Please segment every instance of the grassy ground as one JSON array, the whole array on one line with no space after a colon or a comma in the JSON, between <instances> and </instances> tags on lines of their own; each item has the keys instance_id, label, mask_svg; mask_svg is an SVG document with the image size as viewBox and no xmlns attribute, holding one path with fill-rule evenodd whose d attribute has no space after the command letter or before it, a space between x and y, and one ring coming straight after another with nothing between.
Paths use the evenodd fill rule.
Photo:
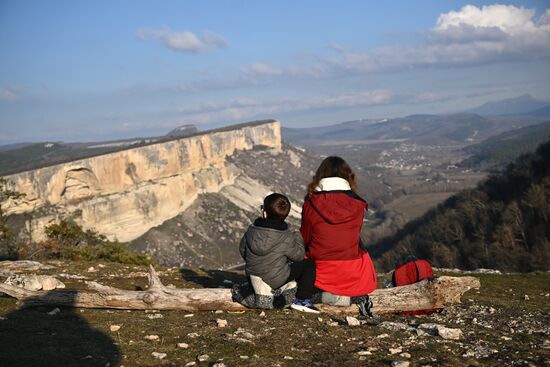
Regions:
<instances>
[{"instance_id":1,"label":"grassy ground","mask_svg":"<svg viewBox=\"0 0 550 367\"><path fill-rule=\"evenodd\" d=\"M55 316L48 314L54 307L17 310L14 299L0 296L0 366L131 366L184 365L193 361L198 366L210 366L220 361L227 366L389 366L396 360L410 361L412 366L550 365L550 350L547 344L550 337L550 272L517 275L478 274L483 287L478 291L470 291L463 298L463 303L446 309L441 313L423 316L390 315L368 319L360 326L349 326L339 318L325 314L313 315L287 310L260 311L252 310L240 313L218 312L193 313L172 311L156 312L62 308ZM55 269L39 272L54 274L65 273L82 275L105 284L128 289L142 288L147 284L145 267L105 263L105 268L91 263L58 262ZM230 286L229 281L239 281L243 275L229 272L180 270L160 269L162 282L180 287ZM464 337L459 341L447 340L437 336L417 336L414 330L417 324L432 322L463 330ZM400 322L410 330L390 330L383 327L382 321ZM84 289L83 280L61 278L69 288ZM229 324L225 327L218 327L216 319L224 319ZM152 352L167 353L163 360L154 357ZM196 357L208 353L208 361L199 362ZM158 340L145 340L145 335L158 335ZM119 324L120 330L113 332L109 328ZM177 343L188 343L188 348L177 347ZM390 354L389 348L402 349L394 354ZM98 271L87 272L91 265Z\"/></svg>"}]
</instances>

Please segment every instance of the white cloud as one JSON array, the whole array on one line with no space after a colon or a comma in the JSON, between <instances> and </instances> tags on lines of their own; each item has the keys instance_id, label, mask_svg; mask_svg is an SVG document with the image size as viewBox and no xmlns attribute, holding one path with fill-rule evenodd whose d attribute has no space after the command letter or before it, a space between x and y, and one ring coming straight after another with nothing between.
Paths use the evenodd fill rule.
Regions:
<instances>
[{"instance_id":1,"label":"white cloud","mask_svg":"<svg viewBox=\"0 0 550 367\"><path fill-rule=\"evenodd\" d=\"M158 30L147 28L141 28L136 33L137 37L143 40L151 38L161 41L165 46L173 50L182 52L197 53L211 49L227 47L227 41L222 36L212 32L204 32L202 36L198 36L192 32L189 31L175 32L167 28Z\"/></svg>"},{"instance_id":2,"label":"white cloud","mask_svg":"<svg viewBox=\"0 0 550 367\"><path fill-rule=\"evenodd\" d=\"M17 91L18 93L18 91L12 88L0 88L0 101L15 101L18 97Z\"/></svg>"},{"instance_id":3,"label":"white cloud","mask_svg":"<svg viewBox=\"0 0 550 367\"><path fill-rule=\"evenodd\" d=\"M337 43L327 46L337 54L329 57L323 57L319 63L302 67L288 67L284 68L263 64L261 69L249 68L248 72L259 76L267 74L261 70L278 70L280 75L304 77L325 77L386 71L400 71L431 66L458 66L511 61L526 61L550 57L550 9L546 9L544 13L537 17L535 10L500 4L478 7L469 4L459 10L441 14L422 42L412 46L378 48L366 52L352 51Z\"/></svg>"},{"instance_id":4,"label":"white cloud","mask_svg":"<svg viewBox=\"0 0 550 367\"><path fill-rule=\"evenodd\" d=\"M352 94L333 96L326 96L303 98L287 98L269 101L260 101L246 98L242 98L221 102L217 102L205 103L198 106L179 108L178 113L186 122L199 124L217 122L225 122L242 121L248 119L285 113L309 110L347 108L380 105L393 103L394 99L399 98L389 91L385 90L376 90L372 91L365 91Z\"/></svg>"},{"instance_id":5,"label":"white cloud","mask_svg":"<svg viewBox=\"0 0 550 367\"><path fill-rule=\"evenodd\" d=\"M261 75L280 75L283 73L282 69L267 65L268 64L260 63L254 63L250 65L246 65L242 67L241 68L242 71L248 74Z\"/></svg>"}]
</instances>

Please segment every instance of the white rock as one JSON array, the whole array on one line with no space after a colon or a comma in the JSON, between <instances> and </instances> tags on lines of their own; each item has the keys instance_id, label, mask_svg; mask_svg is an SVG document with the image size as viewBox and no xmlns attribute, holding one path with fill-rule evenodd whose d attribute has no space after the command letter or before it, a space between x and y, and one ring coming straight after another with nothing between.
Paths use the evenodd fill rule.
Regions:
<instances>
[{"instance_id":1,"label":"white rock","mask_svg":"<svg viewBox=\"0 0 550 367\"><path fill-rule=\"evenodd\" d=\"M54 308L53 310L47 313L48 315L53 316L58 314L58 312L59 314L61 310L58 308Z\"/></svg>"},{"instance_id":2,"label":"white rock","mask_svg":"<svg viewBox=\"0 0 550 367\"><path fill-rule=\"evenodd\" d=\"M402 352L402 349L400 348L389 348L388 350L390 354L397 354Z\"/></svg>"},{"instance_id":3,"label":"white rock","mask_svg":"<svg viewBox=\"0 0 550 367\"><path fill-rule=\"evenodd\" d=\"M151 334L153 335L147 335L143 337L145 338L143 339L152 341L155 340L159 340L159 336L157 335Z\"/></svg>"},{"instance_id":4,"label":"white rock","mask_svg":"<svg viewBox=\"0 0 550 367\"><path fill-rule=\"evenodd\" d=\"M216 322L218 327L221 328L226 327L228 324L227 320L223 319L217 319Z\"/></svg>"},{"instance_id":5,"label":"white rock","mask_svg":"<svg viewBox=\"0 0 550 367\"><path fill-rule=\"evenodd\" d=\"M159 359L163 360L162 359L166 358L167 354L165 353L156 352L152 352L152 356L158 359Z\"/></svg>"},{"instance_id":6,"label":"white rock","mask_svg":"<svg viewBox=\"0 0 550 367\"><path fill-rule=\"evenodd\" d=\"M191 338L195 338L199 337L199 334L194 332L192 333L187 334L188 337Z\"/></svg>"},{"instance_id":7,"label":"white rock","mask_svg":"<svg viewBox=\"0 0 550 367\"><path fill-rule=\"evenodd\" d=\"M411 354L404 352L405 353L401 353L400 355L402 358L406 358L407 359L411 358Z\"/></svg>"},{"instance_id":8,"label":"white rock","mask_svg":"<svg viewBox=\"0 0 550 367\"><path fill-rule=\"evenodd\" d=\"M205 354L197 356L197 360L200 362L204 362L209 360L209 355Z\"/></svg>"},{"instance_id":9,"label":"white rock","mask_svg":"<svg viewBox=\"0 0 550 367\"><path fill-rule=\"evenodd\" d=\"M189 348L189 344L182 342L181 343L177 343L177 347L183 349L185 349Z\"/></svg>"},{"instance_id":10,"label":"white rock","mask_svg":"<svg viewBox=\"0 0 550 367\"><path fill-rule=\"evenodd\" d=\"M357 318L350 316L346 316L346 318L345 319L347 324L351 326L359 326L360 324L359 320Z\"/></svg>"},{"instance_id":11,"label":"white rock","mask_svg":"<svg viewBox=\"0 0 550 367\"><path fill-rule=\"evenodd\" d=\"M192 361L187 363L183 366L185 367L189 367L196 366L196 362L194 361Z\"/></svg>"},{"instance_id":12,"label":"white rock","mask_svg":"<svg viewBox=\"0 0 550 367\"><path fill-rule=\"evenodd\" d=\"M218 314L224 313L224 311L222 310L217 310L213 313Z\"/></svg>"},{"instance_id":13,"label":"white rock","mask_svg":"<svg viewBox=\"0 0 550 367\"><path fill-rule=\"evenodd\" d=\"M160 314L150 314L146 316L150 319L158 319L163 318L163 315L159 313Z\"/></svg>"},{"instance_id":14,"label":"white rock","mask_svg":"<svg viewBox=\"0 0 550 367\"><path fill-rule=\"evenodd\" d=\"M263 310L259 315L259 317L266 317L266 314Z\"/></svg>"},{"instance_id":15,"label":"white rock","mask_svg":"<svg viewBox=\"0 0 550 367\"><path fill-rule=\"evenodd\" d=\"M111 332L115 332L119 330L120 330L121 326L119 325L112 325L110 326L110 330Z\"/></svg>"},{"instance_id":16,"label":"white rock","mask_svg":"<svg viewBox=\"0 0 550 367\"><path fill-rule=\"evenodd\" d=\"M389 337L389 335L384 333L385 334L381 334L377 336L376 337L376 338L381 339Z\"/></svg>"},{"instance_id":17,"label":"white rock","mask_svg":"<svg viewBox=\"0 0 550 367\"><path fill-rule=\"evenodd\" d=\"M240 357L239 355L240 359L246 360L249 359L249 356L245 355L240 355Z\"/></svg>"},{"instance_id":18,"label":"white rock","mask_svg":"<svg viewBox=\"0 0 550 367\"><path fill-rule=\"evenodd\" d=\"M462 330L455 328L448 328L443 326L438 328L438 333L443 339L458 340L462 338L463 334Z\"/></svg>"},{"instance_id":19,"label":"white rock","mask_svg":"<svg viewBox=\"0 0 550 367\"><path fill-rule=\"evenodd\" d=\"M360 351L357 352L357 353L359 356L372 355L372 352L367 350L368 351L362 350Z\"/></svg>"},{"instance_id":20,"label":"white rock","mask_svg":"<svg viewBox=\"0 0 550 367\"><path fill-rule=\"evenodd\" d=\"M455 340L459 340L463 336L463 332L459 329L455 328L449 328L443 325L436 324L430 323L426 323L418 325L418 329L423 331L431 335L437 336L438 335L445 339Z\"/></svg>"},{"instance_id":21,"label":"white rock","mask_svg":"<svg viewBox=\"0 0 550 367\"><path fill-rule=\"evenodd\" d=\"M226 367L226 365L222 362L218 362L216 363L215 363L211 366L214 367Z\"/></svg>"},{"instance_id":22,"label":"white rock","mask_svg":"<svg viewBox=\"0 0 550 367\"><path fill-rule=\"evenodd\" d=\"M187 318L192 317L195 315L193 314L187 314L183 316L183 317Z\"/></svg>"},{"instance_id":23,"label":"white rock","mask_svg":"<svg viewBox=\"0 0 550 367\"><path fill-rule=\"evenodd\" d=\"M289 356L285 355L284 358L286 360L292 360L295 359L291 356Z\"/></svg>"},{"instance_id":24,"label":"white rock","mask_svg":"<svg viewBox=\"0 0 550 367\"><path fill-rule=\"evenodd\" d=\"M410 362L408 361L393 361L392 363L392 367L408 367L410 366Z\"/></svg>"},{"instance_id":25,"label":"white rock","mask_svg":"<svg viewBox=\"0 0 550 367\"><path fill-rule=\"evenodd\" d=\"M92 266L88 268L87 271L88 272L96 272L97 270Z\"/></svg>"},{"instance_id":26,"label":"white rock","mask_svg":"<svg viewBox=\"0 0 550 367\"><path fill-rule=\"evenodd\" d=\"M528 295L524 295L524 300L528 301L530 299Z\"/></svg>"}]
</instances>

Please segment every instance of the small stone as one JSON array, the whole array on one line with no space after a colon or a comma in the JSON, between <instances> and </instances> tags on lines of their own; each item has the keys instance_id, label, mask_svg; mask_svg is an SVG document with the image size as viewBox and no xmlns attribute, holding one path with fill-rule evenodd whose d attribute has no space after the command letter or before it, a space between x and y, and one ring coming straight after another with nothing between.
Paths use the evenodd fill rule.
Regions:
<instances>
[{"instance_id":1,"label":"small stone","mask_svg":"<svg viewBox=\"0 0 550 367\"><path fill-rule=\"evenodd\" d=\"M187 363L183 366L185 367L189 367L196 366L196 362L194 361L192 361Z\"/></svg>"},{"instance_id":2,"label":"small stone","mask_svg":"<svg viewBox=\"0 0 550 367\"><path fill-rule=\"evenodd\" d=\"M458 340L462 338L463 334L463 333L460 329L454 328L453 328L442 327L438 328L438 333L443 339Z\"/></svg>"},{"instance_id":3,"label":"small stone","mask_svg":"<svg viewBox=\"0 0 550 367\"><path fill-rule=\"evenodd\" d=\"M152 341L156 340L159 340L159 336L157 335L151 334L153 335L147 335L143 337L145 338L143 339Z\"/></svg>"},{"instance_id":4,"label":"small stone","mask_svg":"<svg viewBox=\"0 0 550 367\"><path fill-rule=\"evenodd\" d=\"M223 319L217 319L216 322L218 327L221 328L226 327L228 324L227 320Z\"/></svg>"},{"instance_id":5,"label":"small stone","mask_svg":"<svg viewBox=\"0 0 550 367\"><path fill-rule=\"evenodd\" d=\"M393 354L397 354L402 352L402 349L400 348L389 348L388 350L393 356Z\"/></svg>"},{"instance_id":6,"label":"small stone","mask_svg":"<svg viewBox=\"0 0 550 367\"><path fill-rule=\"evenodd\" d=\"M500 338L506 341L509 341L513 339L511 337L503 336Z\"/></svg>"},{"instance_id":7,"label":"small stone","mask_svg":"<svg viewBox=\"0 0 550 367\"><path fill-rule=\"evenodd\" d=\"M218 362L216 363L215 363L211 366L214 367L226 367L226 365L222 362Z\"/></svg>"},{"instance_id":8,"label":"small stone","mask_svg":"<svg viewBox=\"0 0 550 367\"><path fill-rule=\"evenodd\" d=\"M496 311L496 309L492 307L489 308L489 313L492 314L494 314Z\"/></svg>"},{"instance_id":9,"label":"small stone","mask_svg":"<svg viewBox=\"0 0 550 367\"><path fill-rule=\"evenodd\" d=\"M323 322L323 318L319 317L316 319L320 322Z\"/></svg>"},{"instance_id":10,"label":"small stone","mask_svg":"<svg viewBox=\"0 0 550 367\"><path fill-rule=\"evenodd\" d=\"M97 270L92 266L88 268L87 271L88 272L96 272Z\"/></svg>"},{"instance_id":11,"label":"small stone","mask_svg":"<svg viewBox=\"0 0 550 367\"><path fill-rule=\"evenodd\" d=\"M339 325L338 322L334 321L328 321L327 324L329 326L337 326Z\"/></svg>"},{"instance_id":12,"label":"small stone","mask_svg":"<svg viewBox=\"0 0 550 367\"><path fill-rule=\"evenodd\" d=\"M376 337L376 338L381 339L389 337L389 335L384 333L385 334L381 334Z\"/></svg>"},{"instance_id":13,"label":"small stone","mask_svg":"<svg viewBox=\"0 0 550 367\"><path fill-rule=\"evenodd\" d=\"M159 359L163 360L162 359L166 358L167 354L165 353L155 352L151 352L152 356L158 359Z\"/></svg>"},{"instance_id":14,"label":"small stone","mask_svg":"<svg viewBox=\"0 0 550 367\"><path fill-rule=\"evenodd\" d=\"M362 350L360 351L357 352L357 353L359 356L372 355L372 352L367 350L368 351Z\"/></svg>"},{"instance_id":15,"label":"small stone","mask_svg":"<svg viewBox=\"0 0 550 367\"><path fill-rule=\"evenodd\" d=\"M359 320L357 318L350 316L346 316L345 321L346 319L346 323L350 326L359 326L360 324Z\"/></svg>"},{"instance_id":16,"label":"small stone","mask_svg":"<svg viewBox=\"0 0 550 367\"><path fill-rule=\"evenodd\" d=\"M177 347L183 349L185 349L189 348L189 344L182 342L181 343L177 343Z\"/></svg>"},{"instance_id":17,"label":"small stone","mask_svg":"<svg viewBox=\"0 0 550 367\"><path fill-rule=\"evenodd\" d=\"M100 263L99 265L98 263L98 267L101 268L105 268L105 265Z\"/></svg>"},{"instance_id":18,"label":"small stone","mask_svg":"<svg viewBox=\"0 0 550 367\"><path fill-rule=\"evenodd\" d=\"M262 311L259 315L259 317L263 317L261 318L266 317L266 315L265 311Z\"/></svg>"},{"instance_id":19,"label":"small stone","mask_svg":"<svg viewBox=\"0 0 550 367\"><path fill-rule=\"evenodd\" d=\"M411 358L411 354L404 352L405 353L401 353L400 355L402 358L406 358L407 359Z\"/></svg>"},{"instance_id":20,"label":"small stone","mask_svg":"<svg viewBox=\"0 0 550 367\"><path fill-rule=\"evenodd\" d=\"M163 318L163 315L159 313L157 314L150 314L146 316L150 319L158 319Z\"/></svg>"},{"instance_id":21,"label":"small stone","mask_svg":"<svg viewBox=\"0 0 550 367\"><path fill-rule=\"evenodd\" d=\"M245 355L240 355L240 357L239 355L240 359L246 360L249 359L249 356Z\"/></svg>"},{"instance_id":22,"label":"small stone","mask_svg":"<svg viewBox=\"0 0 550 367\"><path fill-rule=\"evenodd\" d=\"M524 300L528 301L530 299L528 295L524 295Z\"/></svg>"},{"instance_id":23,"label":"small stone","mask_svg":"<svg viewBox=\"0 0 550 367\"><path fill-rule=\"evenodd\" d=\"M295 359L291 356L286 356L285 354L284 359L287 360L292 360Z\"/></svg>"},{"instance_id":24,"label":"small stone","mask_svg":"<svg viewBox=\"0 0 550 367\"><path fill-rule=\"evenodd\" d=\"M119 331L121 327L120 325L111 325L110 327L110 331L113 332Z\"/></svg>"},{"instance_id":25,"label":"small stone","mask_svg":"<svg viewBox=\"0 0 550 367\"><path fill-rule=\"evenodd\" d=\"M547 297L550 297L550 293L547 293L543 296Z\"/></svg>"},{"instance_id":26,"label":"small stone","mask_svg":"<svg viewBox=\"0 0 550 367\"><path fill-rule=\"evenodd\" d=\"M210 356L206 354L202 354L202 355L197 356L197 360L200 362L204 362L209 360Z\"/></svg>"},{"instance_id":27,"label":"small stone","mask_svg":"<svg viewBox=\"0 0 550 367\"><path fill-rule=\"evenodd\" d=\"M217 310L213 313L218 314L224 313L224 311L222 310Z\"/></svg>"},{"instance_id":28,"label":"small stone","mask_svg":"<svg viewBox=\"0 0 550 367\"><path fill-rule=\"evenodd\" d=\"M53 310L47 313L48 315L53 316L59 314L61 310L58 308L54 308Z\"/></svg>"},{"instance_id":29,"label":"small stone","mask_svg":"<svg viewBox=\"0 0 550 367\"><path fill-rule=\"evenodd\" d=\"M408 361L393 361L392 363L392 367L408 367L410 366L410 362Z\"/></svg>"},{"instance_id":30,"label":"small stone","mask_svg":"<svg viewBox=\"0 0 550 367\"><path fill-rule=\"evenodd\" d=\"M200 336L198 333L192 332L194 333L191 333L187 334L187 337L192 338L196 338Z\"/></svg>"},{"instance_id":31,"label":"small stone","mask_svg":"<svg viewBox=\"0 0 550 367\"><path fill-rule=\"evenodd\" d=\"M187 318L192 317L195 315L193 314L187 314L183 316L183 317Z\"/></svg>"}]
</instances>

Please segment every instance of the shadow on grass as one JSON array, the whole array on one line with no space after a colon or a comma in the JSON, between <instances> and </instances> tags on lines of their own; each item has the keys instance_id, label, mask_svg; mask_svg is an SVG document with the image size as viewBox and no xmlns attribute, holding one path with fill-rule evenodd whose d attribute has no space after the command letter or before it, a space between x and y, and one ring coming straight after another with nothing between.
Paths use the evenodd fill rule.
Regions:
<instances>
[{"instance_id":1,"label":"shadow on grass","mask_svg":"<svg viewBox=\"0 0 550 367\"><path fill-rule=\"evenodd\" d=\"M55 306L40 306L36 307L20 309L3 316L5 320L0 320L0 366L115 366L121 359L120 350L111 337L91 327L86 320L78 315L76 309L69 307L60 307L61 311L53 315L47 314L56 308ZM63 292L73 303L77 294L76 290L64 290ZM39 302L42 297L28 300L32 303ZM61 293L57 291L48 293Z\"/></svg>"},{"instance_id":2,"label":"shadow on grass","mask_svg":"<svg viewBox=\"0 0 550 367\"><path fill-rule=\"evenodd\" d=\"M186 269L180 269L180 273L185 281L194 283L203 287L204 288L216 288L220 287L227 288L231 288L234 283L240 283L246 280L244 273L240 273L220 270L208 270L202 269L198 272L194 270Z\"/></svg>"}]
</instances>

